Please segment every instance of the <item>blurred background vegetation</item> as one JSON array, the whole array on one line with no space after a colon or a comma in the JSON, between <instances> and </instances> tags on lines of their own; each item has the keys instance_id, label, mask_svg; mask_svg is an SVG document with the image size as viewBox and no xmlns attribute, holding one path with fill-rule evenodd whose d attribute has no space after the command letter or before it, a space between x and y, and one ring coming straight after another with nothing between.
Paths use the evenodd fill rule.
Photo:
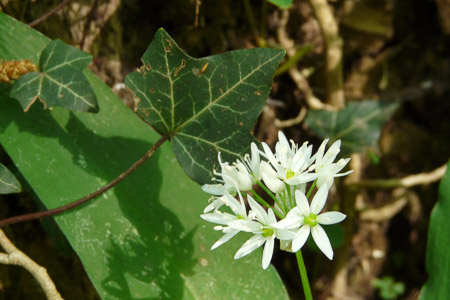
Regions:
<instances>
[{"instance_id":1,"label":"blurred background vegetation","mask_svg":"<svg viewBox=\"0 0 450 300\"><path fill-rule=\"evenodd\" d=\"M262 0L229 1L223 0L174 0L170 1L122 0L0 0L0 7L3 12L33 27L53 39L59 39L93 54L94 60L90 68L119 95L128 106L133 107L132 95L121 85L126 75L141 65L140 59L158 28L164 27L183 49L193 57L209 56L231 50L263 46L287 49L290 59L275 77L271 95L254 130L256 138L273 145L279 128L297 142L311 141L317 145L324 134L313 124L328 115L314 116L317 109L334 110L328 91L330 84L336 84L345 97L345 104L378 100L396 104L396 110L386 111L385 120L379 124L380 139L352 156L355 175L364 180L398 178L413 174L432 171L447 162L450 154L450 2L442 0L329 0L328 4L339 30L338 40L342 42L341 73L330 74L326 56L331 46L323 32L312 4L316 1L295 0L288 11ZM339 192L332 197L333 205L340 206L349 216L348 226L335 228L337 253L332 265L311 246L304 254L317 299L326 299L336 294L345 295L345 299L417 299L420 289L427 278L424 261L430 212L437 199L437 183L409 187L353 189L340 183ZM84 272L83 267L51 220L27 222L7 228L6 232L17 245L40 264L46 267L61 293L69 299L99 299ZM43 299L40 289L27 272L21 269L2 265L0 269L0 299ZM293 257L279 251L273 262L284 281L293 299L301 299L298 271ZM30 194L18 194L0 202L0 217L38 210ZM9 167L8 158L0 148L0 160Z\"/></svg>"}]
</instances>

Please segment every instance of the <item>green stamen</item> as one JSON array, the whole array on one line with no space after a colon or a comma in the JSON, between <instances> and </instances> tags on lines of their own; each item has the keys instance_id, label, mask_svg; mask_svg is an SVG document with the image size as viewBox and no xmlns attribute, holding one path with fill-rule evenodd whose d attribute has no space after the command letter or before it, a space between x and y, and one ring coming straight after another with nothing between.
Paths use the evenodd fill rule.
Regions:
<instances>
[{"instance_id":1,"label":"green stamen","mask_svg":"<svg viewBox=\"0 0 450 300\"><path fill-rule=\"evenodd\" d=\"M311 227L313 227L317 225L318 223L316 219L317 217L318 216L312 213L310 215L305 217L304 219L304 223L310 226Z\"/></svg>"},{"instance_id":2,"label":"green stamen","mask_svg":"<svg viewBox=\"0 0 450 300\"><path fill-rule=\"evenodd\" d=\"M286 179L289 179L295 176L295 172L294 172L291 170L287 170L286 175Z\"/></svg>"},{"instance_id":3,"label":"green stamen","mask_svg":"<svg viewBox=\"0 0 450 300\"><path fill-rule=\"evenodd\" d=\"M273 235L274 234L274 230L270 228L264 228L263 231L262 236L264 237L268 237Z\"/></svg>"}]
</instances>

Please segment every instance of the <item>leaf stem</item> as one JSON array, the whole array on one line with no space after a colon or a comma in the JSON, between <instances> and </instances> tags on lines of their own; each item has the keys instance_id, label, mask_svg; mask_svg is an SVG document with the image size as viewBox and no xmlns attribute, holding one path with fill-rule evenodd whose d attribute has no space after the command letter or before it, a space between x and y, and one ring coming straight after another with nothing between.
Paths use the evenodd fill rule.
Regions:
<instances>
[{"instance_id":1,"label":"leaf stem","mask_svg":"<svg viewBox=\"0 0 450 300\"><path fill-rule=\"evenodd\" d=\"M308 200L316 184L317 179L316 179L311 186L308 192L306 197L307 197Z\"/></svg>"},{"instance_id":2,"label":"leaf stem","mask_svg":"<svg viewBox=\"0 0 450 300\"><path fill-rule=\"evenodd\" d=\"M164 135L137 161L130 167L125 171L106 185L92 193L80 199L60 207L59 207L45 211L21 215L16 216L0 220L0 228L6 225L14 224L55 215L62 213L81 205L97 197L110 189L127 177L132 173L139 167L149 158L153 155L156 150L168 139L168 135Z\"/></svg>"},{"instance_id":3,"label":"leaf stem","mask_svg":"<svg viewBox=\"0 0 450 300\"><path fill-rule=\"evenodd\" d=\"M313 300L313 299L309 282L306 269L302 255L301 250L300 250L296 253L297 261L298 265L302 283L303 288L306 300Z\"/></svg>"}]
</instances>

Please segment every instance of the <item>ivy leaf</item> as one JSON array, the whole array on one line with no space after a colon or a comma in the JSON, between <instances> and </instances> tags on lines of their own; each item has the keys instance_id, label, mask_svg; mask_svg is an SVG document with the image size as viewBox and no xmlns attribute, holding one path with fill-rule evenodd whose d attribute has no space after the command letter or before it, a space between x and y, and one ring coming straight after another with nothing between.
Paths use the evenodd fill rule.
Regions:
<instances>
[{"instance_id":1,"label":"ivy leaf","mask_svg":"<svg viewBox=\"0 0 450 300\"><path fill-rule=\"evenodd\" d=\"M341 150L341 154L346 155L363 151L367 148L376 148L383 127L385 123L392 115L399 105L397 103L378 101L365 101L361 102L351 102L343 109L336 112L332 112L325 110L310 111L305 121L307 126L311 128L318 136L324 139L329 138L333 141L341 139L342 143Z\"/></svg>"},{"instance_id":2,"label":"ivy leaf","mask_svg":"<svg viewBox=\"0 0 450 300\"><path fill-rule=\"evenodd\" d=\"M20 184L14 176L4 165L0 163L0 194L2 194L17 193L21 191L21 186Z\"/></svg>"},{"instance_id":3,"label":"ivy leaf","mask_svg":"<svg viewBox=\"0 0 450 300\"><path fill-rule=\"evenodd\" d=\"M272 2L271 3L276 5L282 8L288 8L292 5L293 1L294 0L268 0L268 2Z\"/></svg>"},{"instance_id":4,"label":"ivy leaf","mask_svg":"<svg viewBox=\"0 0 450 300\"><path fill-rule=\"evenodd\" d=\"M143 66L135 72L128 75L125 80L126 85L135 92L137 99L137 113L161 134L170 135L173 149L180 164L190 177L201 184L208 182L213 176L212 172L217 156L217 152L221 152L225 160L234 160L249 151L250 142L254 140L250 132L260 113L271 89L273 74L284 55L285 51L274 49L254 49L233 51L219 55L197 59L188 56L163 29L160 29L142 58Z\"/></svg>"},{"instance_id":5,"label":"ivy leaf","mask_svg":"<svg viewBox=\"0 0 450 300\"><path fill-rule=\"evenodd\" d=\"M21 77L13 86L10 93L11 97L19 101L25 112L28 111L32 104L38 99L43 103L45 107L60 106L73 111L83 111L98 112L97 99L89 83L83 74L83 69L92 61L92 56L82 51L68 45L59 40L54 40L48 44L42 52L39 63L40 72L34 72L28 73Z\"/></svg>"},{"instance_id":6,"label":"ivy leaf","mask_svg":"<svg viewBox=\"0 0 450 300\"><path fill-rule=\"evenodd\" d=\"M439 199L431 213L430 222L428 232L428 237L426 255L426 269L429 277L426 283L423 287L419 296L419 300L436 299L447 299L450 294L450 236L448 233L448 218L450 214L450 161L447 165L447 170L439 186Z\"/></svg>"}]
</instances>

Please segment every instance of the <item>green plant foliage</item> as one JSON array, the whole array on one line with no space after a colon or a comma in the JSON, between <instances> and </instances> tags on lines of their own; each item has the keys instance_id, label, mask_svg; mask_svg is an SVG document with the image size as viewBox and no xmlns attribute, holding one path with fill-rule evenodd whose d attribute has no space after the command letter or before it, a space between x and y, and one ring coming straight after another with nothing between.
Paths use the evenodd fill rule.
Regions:
<instances>
[{"instance_id":1,"label":"green plant foliage","mask_svg":"<svg viewBox=\"0 0 450 300\"><path fill-rule=\"evenodd\" d=\"M164 144L148 161L129 177L91 203L56 217L55 220L80 258L92 282L103 299L213 299L220 295L225 299L288 299L287 292L273 267L266 271L261 270L261 255L251 255L236 262L232 258L234 253L245 240L245 236L234 238L229 244L212 251L208 249L221 234L210 229L199 217L205 205L207 197L196 184L187 177L177 162L169 144ZM42 202L50 208L65 204L83 196L102 186L126 169L148 150L160 136L127 108L97 77L87 71L86 75L96 94L102 110L97 114L76 113L59 108L45 112L38 106L33 106L27 114L23 113L19 105L0 91L0 142ZM26 26L0 13L0 36L7 31L18 31ZM29 28L22 38L39 45L46 38ZM15 42L11 42L0 55L13 56L18 46ZM23 58L19 50L16 59Z\"/></svg>"},{"instance_id":2,"label":"green plant foliage","mask_svg":"<svg viewBox=\"0 0 450 300\"><path fill-rule=\"evenodd\" d=\"M426 259L426 269L429 277L420 294L419 300L438 299L447 299L450 294L450 238L448 222L450 214L450 162L448 163L446 173L439 186L439 199L432 211L429 225L427 246Z\"/></svg>"},{"instance_id":3,"label":"green plant foliage","mask_svg":"<svg viewBox=\"0 0 450 300\"><path fill-rule=\"evenodd\" d=\"M191 178L202 184L209 182L213 176L212 171L217 161L217 153L221 152L225 160L232 161L249 151L249 145L254 139L250 132L256 121L270 92L273 74L284 55L285 51L274 49L261 49L239 50L200 59L196 59L187 55L164 30L160 29L142 58L143 65L139 70L128 75L125 81L127 86L135 92L137 97L138 114L160 133L170 135L174 152L182 167Z\"/></svg>"},{"instance_id":4,"label":"green plant foliage","mask_svg":"<svg viewBox=\"0 0 450 300\"><path fill-rule=\"evenodd\" d=\"M83 69L92 61L92 56L71 46L65 44L59 40L54 40L48 44L46 48L42 51L39 62L40 72L34 72L28 73L21 77L13 86L9 96L18 100L25 111L28 111L31 105L38 99L43 103L45 107L60 106L75 111L81 111L98 112L96 96L83 73Z\"/></svg>"},{"instance_id":5,"label":"green plant foliage","mask_svg":"<svg viewBox=\"0 0 450 300\"><path fill-rule=\"evenodd\" d=\"M21 186L20 184L14 176L4 165L0 163L0 194L2 194L17 193L21 191Z\"/></svg>"},{"instance_id":6,"label":"green plant foliage","mask_svg":"<svg viewBox=\"0 0 450 300\"><path fill-rule=\"evenodd\" d=\"M309 112L305 121L308 126L321 138L330 138L332 142L339 139L342 141L341 151L341 155L346 155L353 153L361 152L368 148L377 147L378 140L382 129L385 123L392 115L399 105L394 103L379 101L364 101L362 102L351 102L342 110L335 112L331 112L326 110L310 111Z\"/></svg>"},{"instance_id":7,"label":"green plant foliage","mask_svg":"<svg viewBox=\"0 0 450 300\"><path fill-rule=\"evenodd\" d=\"M291 6L293 2L293 0L267 0L267 1L276 5L282 8L287 8Z\"/></svg>"},{"instance_id":8,"label":"green plant foliage","mask_svg":"<svg viewBox=\"0 0 450 300\"><path fill-rule=\"evenodd\" d=\"M400 296L405 292L405 287L403 283L401 282L395 282L393 277L386 276L382 278L377 278L372 281L372 286L380 290L379 293L382 299L390 300L391 299L395 299Z\"/></svg>"}]
</instances>

